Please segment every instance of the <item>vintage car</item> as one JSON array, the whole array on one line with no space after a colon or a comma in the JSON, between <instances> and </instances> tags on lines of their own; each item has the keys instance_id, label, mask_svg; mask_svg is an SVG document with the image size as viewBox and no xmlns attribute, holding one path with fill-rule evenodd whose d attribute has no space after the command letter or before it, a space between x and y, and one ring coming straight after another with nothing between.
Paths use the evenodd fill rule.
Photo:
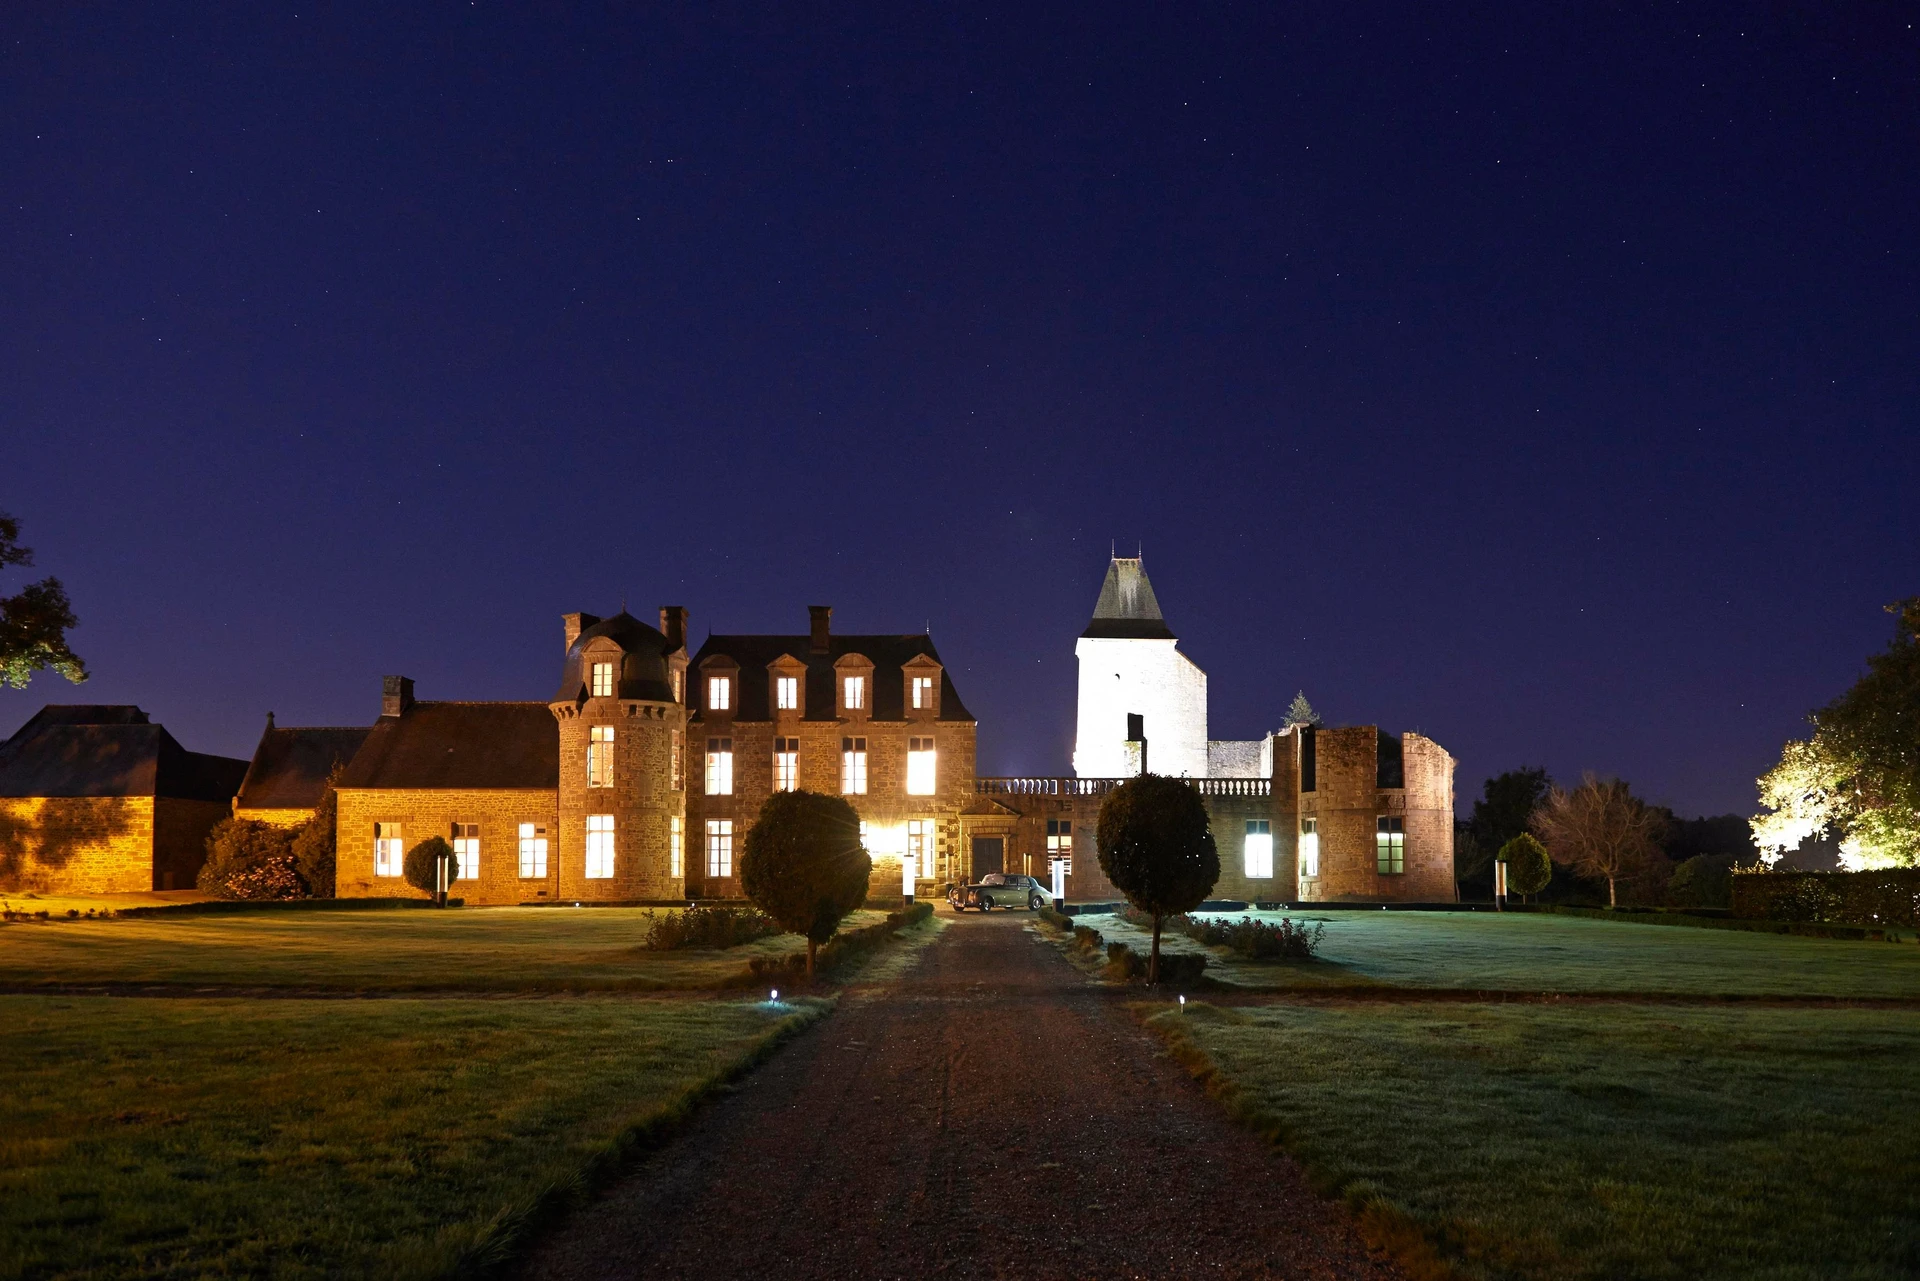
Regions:
<instances>
[{"instance_id":1,"label":"vintage car","mask_svg":"<svg viewBox=\"0 0 1920 1281\"><path fill-rule=\"evenodd\" d=\"M972 908L988 911L994 908L1024 908L1037 911L1048 903L1047 888L1030 876L989 872L976 883L952 886L948 898L958 912Z\"/></svg>"}]
</instances>

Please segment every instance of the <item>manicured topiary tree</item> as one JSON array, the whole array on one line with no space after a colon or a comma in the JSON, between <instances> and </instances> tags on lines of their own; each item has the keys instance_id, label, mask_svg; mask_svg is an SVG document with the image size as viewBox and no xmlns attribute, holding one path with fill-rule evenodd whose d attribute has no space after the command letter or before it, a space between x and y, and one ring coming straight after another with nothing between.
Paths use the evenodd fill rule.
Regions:
<instances>
[{"instance_id":1,"label":"manicured topiary tree","mask_svg":"<svg viewBox=\"0 0 1920 1281\"><path fill-rule=\"evenodd\" d=\"M1546 848L1529 833L1522 833L1504 844L1498 852L1497 858L1507 866L1507 889L1527 897L1540 892L1551 882L1552 864Z\"/></svg>"},{"instance_id":2,"label":"manicured topiary tree","mask_svg":"<svg viewBox=\"0 0 1920 1281\"><path fill-rule=\"evenodd\" d=\"M858 815L844 799L803 791L773 793L744 837L740 866L741 887L750 901L785 929L807 939L807 975L812 977L818 946L832 938L841 920L866 899L872 863L860 840Z\"/></svg>"},{"instance_id":3,"label":"manicured topiary tree","mask_svg":"<svg viewBox=\"0 0 1920 1281\"><path fill-rule=\"evenodd\" d=\"M439 866L441 859L446 861L448 880L452 879L457 864L452 846L442 837L434 836L420 842L406 853L403 864L403 876L407 883L437 898L439 890Z\"/></svg>"},{"instance_id":4,"label":"manicured topiary tree","mask_svg":"<svg viewBox=\"0 0 1920 1281\"><path fill-rule=\"evenodd\" d=\"M1148 774L1131 779L1114 789L1102 803L1097 823L1097 850L1102 871L1136 908L1153 916L1153 940L1148 969L1149 983L1157 982L1163 918L1192 910L1205 900L1220 876L1220 865L1205 806L1197 789L1183 780Z\"/></svg>"}]
</instances>

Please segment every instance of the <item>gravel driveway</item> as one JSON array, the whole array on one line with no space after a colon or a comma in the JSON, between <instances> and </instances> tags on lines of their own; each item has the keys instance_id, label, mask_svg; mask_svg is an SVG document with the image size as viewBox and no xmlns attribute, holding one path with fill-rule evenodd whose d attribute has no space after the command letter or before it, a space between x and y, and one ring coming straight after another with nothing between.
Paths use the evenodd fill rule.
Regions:
<instances>
[{"instance_id":1,"label":"gravel driveway","mask_svg":"<svg viewBox=\"0 0 1920 1281\"><path fill-rule=\"evenodd\" d=\"M521 1275L530 1278L802 1278L981 1277L986 1278L1399 1277L1391 1265L1370 1259L1343 1210L1310 1194L1293 1164L1230 1121L1124 1012L1029 930L1025 913L955 919L900 981L851 993L838 1012L789 1046L595 1203L544 1241Z\"/></svg>"}]
</instances>

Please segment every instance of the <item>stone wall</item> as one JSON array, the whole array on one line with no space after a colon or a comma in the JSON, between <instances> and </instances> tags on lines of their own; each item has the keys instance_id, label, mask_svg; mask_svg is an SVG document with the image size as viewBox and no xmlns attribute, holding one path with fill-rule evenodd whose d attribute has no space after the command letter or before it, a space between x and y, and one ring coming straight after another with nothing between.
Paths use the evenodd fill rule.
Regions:
<instances>
[{"instance_id":1,"label":"stone wall","mask_svg":"<svg viewBox=\"0 0 1920 1281\"><path fill-rule=\"evenodd\" d=\"M311 809L278 807L263 808L235 807L232 812L234 818L268 823L277 827L293 828L301 826L310 820L315 812Z\"/></svg>"},{"instance_id":2,"label":"stone wall","mask_svg":"<svg viewBox=\"0 0 1920 1281\"><path fill-rule=\"evenodd\" d=\"M671 866L671 820L686 815L686 789L694 785L691 774L684 775L679 791L673 787L673 756L676 733L685 730L685 711L677 704L602 697L552 705L558 722L560 770L557 804L559 830L549 837L559 873L554 895L565 901L632 902L673 902L687 898L685 870L675 876ZM612 877L586 879L587 817L602 813L614 818L615 856ZM587 753L594 727L609 727L614 731L611 786L588 787ZM683 855L690 865L696 848L689 823Z\"/></svg>"},{"instance_id":3,"label":"stone wall","mask_svg":"<svg viewBox=\"0 0 1920 1281\"><path fill-rule=\"evenodd\" d=\"M230 802L161 797L154 802L153 847L150 889L159 890L184 890L196 888L198 874L205 861L208 836L215 825L229 816Z\"/></svg>"},{"instance_id":4,"label":"stone wall","mask_svg":"<svg viewBox=\"0 0 1920 1281\"><path fill-rule=\"evenodd\" d=\"M1128 714L1142 714L1148 747L1147 768L1152 772L1173 776L1204 777L1207 771L1207 679L1205 673L1179 650L1173 640L1082 637L1077 641L1078 703L1073 768L1079 778L1129 776L1125 752Z\"/></svg>"},{"instance_id":5,"label":"stone wall","mask_svg":"<svg viewBox=\"0 0 1920 1281\"><path fill-rule=\"evenodd\" d=\"M1306 896L1311 901L1453 901L1456 895L1453 873L1452 757L1431 740L1410 732L1401 738L1403 788L1379 788L1379 730L1372 726L1316 730L1317 790L1299 793L1299 816L1318 819L1321 876ZM1382 873L1378 870L1378 822L1383 817L1399 817L1406 825L1402 874Z\"/></svg>"},{"instance_id":6,"label":"stone wall","mask_svg":"<svg viewBox=\"0 0 1920 1281\"><path fill-rule=\"evenodd\" d=\"M0 798L0 890L15 892L94 894L147 892L154 888L154 800L150 797Z\"/></svg>"},{"instance_id":7,"label":"stone wall","mask_svg":"<svg viewBox=\"0 0 1920 1281\"><path fill-rule=\"evenodd\" d=\"M336 895L340 897L424 897L400 876L375 876L375 824L398 822L405 851L434 835L450 839L454 823L477 823L480 828L480 876L475 880L456 880L449 893L472 904L507 904L560 901L556 793L541 789L340 789L338 795ZM545 878L523 879L518 876L518 824L537 823L548 827L548 873Z\"/></svg>"}]
</instances>

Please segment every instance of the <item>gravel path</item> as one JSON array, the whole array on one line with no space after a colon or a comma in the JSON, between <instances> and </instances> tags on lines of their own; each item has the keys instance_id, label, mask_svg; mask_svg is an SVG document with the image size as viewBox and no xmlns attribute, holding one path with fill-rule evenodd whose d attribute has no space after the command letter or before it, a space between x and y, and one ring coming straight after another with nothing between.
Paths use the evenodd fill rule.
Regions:
<instances>
[{"instance_id":1,"label":"gravel path","mask_svg":"<svg viewBox=\"0 0 1920 1281\"><path fill-rule=\"evenodd\" d=\"M1144 1033L1028 929L1025 913L956 919L898 982L850 994L839 1011L779 1054L602 1198L543 1242L521 1274L525 1278L794 1278L1397 1278L1392 1266L1370 1259L1343 1210L1310 1194L1292 1163L1231 1122Z\"/></svg>"}]
</instances>

